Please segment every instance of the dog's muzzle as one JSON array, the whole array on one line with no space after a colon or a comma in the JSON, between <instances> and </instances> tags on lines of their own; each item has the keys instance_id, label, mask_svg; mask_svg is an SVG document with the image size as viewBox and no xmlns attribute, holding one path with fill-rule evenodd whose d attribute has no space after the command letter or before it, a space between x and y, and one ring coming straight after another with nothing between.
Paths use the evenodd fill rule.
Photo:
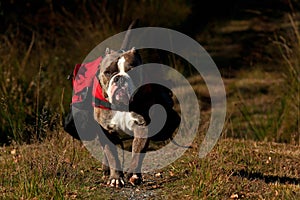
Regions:
<instances>
[{"instance_id":1,"label":"dog's muzzle","mask_svg":"<svg viewBox=\"0 0 300 200\"><path fill-rule=\"evenodd\" d=\"M130 88L132 84L131 85L131 80L129 77L122 75L117 75L112 78L110 89L111 88L110 94L111 92L112 103L118 105L129 105L129 103L131 95L132 88Z\"/></svg>"}]
</instances>

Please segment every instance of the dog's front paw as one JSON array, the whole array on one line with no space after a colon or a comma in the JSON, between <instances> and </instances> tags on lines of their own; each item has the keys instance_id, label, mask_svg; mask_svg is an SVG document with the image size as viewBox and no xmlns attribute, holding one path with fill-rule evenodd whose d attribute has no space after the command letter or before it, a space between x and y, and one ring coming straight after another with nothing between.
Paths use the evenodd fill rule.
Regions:
<instances>
[{"instance_id":1,"label":"dog's front paw","mask_svg":"<svg viewBox=\"0 0 300 200\"><path fill-rule=\"evenodd\" d=\"M129 179L129 183L134 186L139 185L142 183L142 177L137 175L138 174L133 174Z\"/></svg>"},{"instance_id":2,"label":"dog's front paw","mask_svg":"<svg viewBox=\"0 0 300 200\"><path fill-rule=\"evenodd\" d=\"M104 178L108 178L110 174L110 169L107 165L103 164L102 166L103 176Z\"/></svg>"},{"instance_id":3,"label":"dog's front paw","mask_svg":"<svg viewBox=\"0 0 300 200\"><path fill-rule=\"evenodd\" d=\"M132 112L131 111L131 116L134 122L134 124L141 126L145 126L146 124L146 122L144 118L140 115L136 113Z\"/></svg>"},{"instance_id":4,"label":"dog's front paw","mask_svg":"<svg viewBox=\"0 0 300 200\"><path fill-rule=\"evenodd\" d=\"M123 177L118 177L120 178L109 178L108 182L107 183L108 186L111 187L119 188L124 187L125 183Z\"/></svg>"}]
</instances>

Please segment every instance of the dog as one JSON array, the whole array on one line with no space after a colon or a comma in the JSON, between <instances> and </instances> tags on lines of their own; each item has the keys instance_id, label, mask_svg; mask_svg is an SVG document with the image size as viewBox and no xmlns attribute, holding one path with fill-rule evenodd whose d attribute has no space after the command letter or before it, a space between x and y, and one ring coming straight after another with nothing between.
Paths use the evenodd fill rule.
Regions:
<instances>
[{"instance_id":1,"label":"dog","mask_svg":"<svg viewBox=\"0 0 300 200\"><path fill-rule=\"evenodd\" d=\"M143 116L135 112L123 109L124 107L129 109L130 100L135 90L134 84L127 72L138 65L142 64L141 58L135 47L127 51L115 51L107 49L99 68L99 72L97 76L102 92L102 96L107 100L109 104L113 105L115 109L103 109L103 107L94 107L94 119L100 124L108 138L115 144L119 141L116 138L118 134L123 132L132 134L134 138L132 144L132 158L130 167L128 173L129 182L133 185L139 184L142 180L141 173L141 166L143 159L143 153L145 153L149 143L147 123ZM120 167L120 162L117 155L117 151L115 145L111 145L111 143L103 141L99 138L104 152L104 172L110 176L107 184L112 187L122 187L125 185L123 172L118 170Z\"/></svg>"},{"instance_id":2,"label":"dog","mask_svg":"<svg viewBox=\"0 0 300 200\"><path fill-rule=\"evenodd\" d=\"M116 144L122 144L119 138L120 134L125 133L133 136L131 151L132 151L132 156L127 175L128 182L132 185L137 185L142 183L142 175L141 170L144 157L150 141L165 141L171 138L174 132L179 125L181 120L177 112L172 108L174 105L172 97L173 95L169 89L159 85L148 84L137 89L134 82L128 72L132 69L142 64L142 59L138 50L134 48L128 49L131 29L136 22L135 21L129 26L122 44L120 50L116 51L107 48L101 62L96 76L98 83L98 87L94 87L95 90L94 95L98 93L98 98L93 99L100 99L98 106L94 106L94 119L101 127L106 137L98 137L104 153L103 164L104 175L108 177L107 185L118 188L125 186L125 179L123 171L120 171L121 164L118 158ZM148 126L151 121L149 114L149 110L153 104L161 104L165 109L167 114L167 118L163 128L153 136L149 137L149 132L153 132ZM160 113L152 114L152 116L159 118Z\"/></svg>"}]
</instances>

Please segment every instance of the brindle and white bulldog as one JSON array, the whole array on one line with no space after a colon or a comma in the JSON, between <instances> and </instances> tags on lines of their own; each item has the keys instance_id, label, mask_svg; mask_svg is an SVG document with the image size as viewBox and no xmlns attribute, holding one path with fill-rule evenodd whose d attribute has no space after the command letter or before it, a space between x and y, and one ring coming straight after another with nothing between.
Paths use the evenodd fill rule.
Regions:
<instances>
[{"instance_id":1,"label":"brindle and white bulldog","mask_svg":"<svg viewBox=\"0 0 300 200\"><path fill-rule=\"evenodd\" d=\"M114 109L104 109L100 107L94 107L94 118L102 127L108 139L114 143L118 143L117 136L120 132L131 133L134 138L132 144L132 158L130 167L128 173L129 182L134 185L141 183L141 165L143 160L143 156L149 143L148 137L148 129L144 117L134 112L121 108L129 108L130 99L135 89L133 81L130 77L127 72L142 63L141 57L136 49L132 48L131 50L125 51L115 51L107 49L100 66L98 77L99 83L102 89L102 95L110 104L114 106ZM103 148L105 156L103 161L104 165L104 169L109 177L107 184L112 187L120 187L124 186L124 177L123 172L118 170L121 167L120 160L118 159L116 146L107 141L101 141L100 137L100 142Z\"/></svg>"}]
</instances>

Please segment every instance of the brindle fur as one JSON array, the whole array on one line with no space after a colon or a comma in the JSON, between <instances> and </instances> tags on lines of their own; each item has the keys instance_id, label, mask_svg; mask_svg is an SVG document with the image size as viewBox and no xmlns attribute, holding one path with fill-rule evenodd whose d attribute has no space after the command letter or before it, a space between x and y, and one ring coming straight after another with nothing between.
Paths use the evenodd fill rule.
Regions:
<instances>
[{"instance_id":1,"label":"brindle fur","mask_svg":"<svg viewBox=\"0 0 300 200\"><path fill-rule=\"evenodd\" d=\"M128 170L128 176L130 184L137 184L141 182L141 165L144 157L143 156L145 152L149 142L147 137L148 131L145 119L139 114L132 112L110 110L94 107L94 119L101 125L111 142L106 141L100 138L100 142L103 148L105 156L103 160L105 173L110 175L108 184L113 187L121 187L124 185L123 176L123 172L116 170L120 169L121 165L117 155L116 145L112 145L111 143L115 144L119 142L117 135L121 130L117 127L111 124L111 121L118 112L122 112L130 122L131 130L134 137L132 144L132 158L130 166ZM100 72L98 76L103 92L104 97L108 97L107 91L109 82L112 76L117 72L118 68L117 63L120 56L124 57L126 61L125 70L126 72L142 63L140 56L136 50L133 49L126 52L119 52L107 50L106 55L103 60L100 67ZM108 165L109 167L109 174L108 171Z\"/></svg>"}]
</instances>

